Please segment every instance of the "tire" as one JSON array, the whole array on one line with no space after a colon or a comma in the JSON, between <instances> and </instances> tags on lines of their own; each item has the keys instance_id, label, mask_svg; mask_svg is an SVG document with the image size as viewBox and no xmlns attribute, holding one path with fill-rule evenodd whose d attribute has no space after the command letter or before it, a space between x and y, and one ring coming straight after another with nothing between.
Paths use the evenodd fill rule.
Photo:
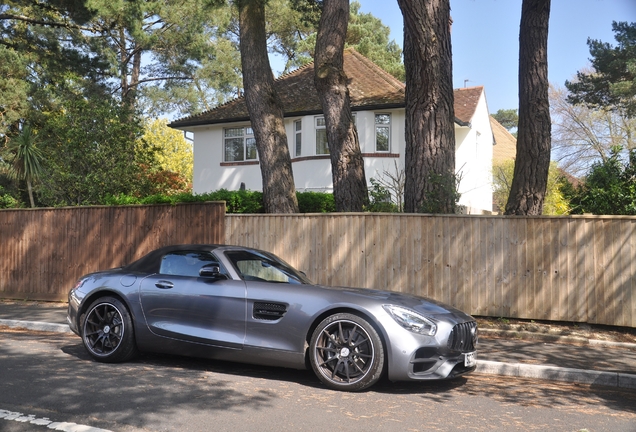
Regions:
<instances>
[{"instance_id":1,"label":"tire","mask_svg":"<svg viewBox=\"0 0 636 432\"><path fill-rule=\"evenodd\" d=\"M316 375L326 386L332 389L346 391L359 391L369 387L378 381L382 374L384 366L384 347L381 339L374 327L361 317L347 313L338 313L328 317L319 324L313 333L309 348L310 363Z\"/></svg>"},{"instance_id":2,"label":"tire","mask_svg":"<svg viewBox=\"0 0 636 432\"><path fill-rule=\"evenodd\" d=\"M137 354L137 348L135 343L132 320L126 306L120 301L113 297L103 297L94 301L89 308L82 325L82 339L85 347L93 359L102 362L110 363L123 362L134 358Z\"/></svg>"}]
</instances>

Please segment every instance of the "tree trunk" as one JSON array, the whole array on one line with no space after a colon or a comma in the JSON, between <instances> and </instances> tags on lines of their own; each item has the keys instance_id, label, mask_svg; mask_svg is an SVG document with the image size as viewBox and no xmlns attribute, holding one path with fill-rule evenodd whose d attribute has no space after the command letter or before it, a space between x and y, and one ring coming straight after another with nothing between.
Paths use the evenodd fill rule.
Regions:
<instances>
[{"instance_id":1,"label":"tree trunk","mask_svg":"<svg viewBox=\"0 0 636 432\"><path fill-rule=\"evenodd\" d=\"M26 178L28 193L30 201L31 207L31 208L35 208L32 185L30 178Z\"/></svg>"},{"instance_id":2,"label":"tree trunk","mask_svg":"<svg viewBox=\"0 0 636 432\"><path fill-rule=\"evenodd\" d=\"M283 107L274 87L274 79L269 62L266 43L265 22L265 0L238 0L240 35L240 49L246 102L256 142L262 176L264 208L266 213L291 213L298 212L298 206L283 115Z\"/></svg>"},{"instance_id":3,"label":"tree trunk","mask_svg":"<svg viewBox=\"0 0 636 432\"><path fill-rule=\"evenodd\" d=\"M550 0L523 0L520 30L519 67L519 119L516 160L510 195L507 202L505 215L542 215L544 198L546 192L551 150L551 124L548 91L549 87L547 63L547 48Z\"/></svg>"},{"instance_id":4,"label":"tree trunk","mask_svg":"<svg viewBox=\"0 0 636 432\"><path fill-rule=\"evenodd\" d=\"M449 0L398 0L404 21L404 59L406 76L405 173L405 212L417 212L454 213L456 201L454 106L454 97L452 83L452 55L450 33L450 7Z\"/></svg>"},{"instance_id":5,"label":"tree trunk","mask_svg":"<svg viewBox=\"0 0 636 432\"><path fill-rule=\"evenodd\" d=\"M349 0L325 0L317 36L314 67L315 74L314 79L316 88L320 98L324 116L331 161L335 205L338 212L361 212L368 201L368 193L364 168L364 163L350 106L350 97L347 83L348 79L343 69L343 53L349 17Z\"/></svg>"}]
</instances>

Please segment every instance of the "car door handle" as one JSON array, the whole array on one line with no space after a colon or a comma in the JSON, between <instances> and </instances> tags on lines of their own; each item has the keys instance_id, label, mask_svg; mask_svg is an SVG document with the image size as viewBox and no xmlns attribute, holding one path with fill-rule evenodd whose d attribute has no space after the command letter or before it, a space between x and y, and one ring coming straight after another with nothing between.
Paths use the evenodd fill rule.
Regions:
<instances>
[{"instance_id":1,"label":"car door handle","mask_svg":"<svg viewBox=\"0 0 636 432\"><path fill-rule=\"evenodd\" d=\"M164 289L170 289L174 287L174 285L172 282L163 280L161 280L157 282L156 281L155 285L157 288Z\"/></svg>"}]
</instances>

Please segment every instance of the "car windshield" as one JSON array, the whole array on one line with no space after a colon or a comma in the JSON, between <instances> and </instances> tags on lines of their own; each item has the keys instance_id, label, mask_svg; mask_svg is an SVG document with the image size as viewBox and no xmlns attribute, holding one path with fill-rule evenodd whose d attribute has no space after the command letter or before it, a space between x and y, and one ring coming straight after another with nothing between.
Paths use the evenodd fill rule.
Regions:
<instances>
[{"instance_id":1,"label":"car windshield","mask_svg":"<svg viewBox=\"0 0 636 432\"><path fill-rule=\"evenodd\" d=\"M260 281L278 283L305 284L312 284L307 277L275 256L270 254L253 251L229 251L224 253L232 263L242 279L246 281Z\"/></svg>"}]
</instances>

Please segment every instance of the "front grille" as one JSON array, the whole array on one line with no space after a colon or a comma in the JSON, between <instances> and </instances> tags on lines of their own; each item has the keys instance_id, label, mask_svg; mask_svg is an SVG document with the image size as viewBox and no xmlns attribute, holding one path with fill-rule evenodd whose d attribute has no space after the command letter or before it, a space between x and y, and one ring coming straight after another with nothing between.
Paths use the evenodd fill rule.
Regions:
<instances>
[{"instance_id":1,"label":"front grille","mask_svg":"<svg viewBox=\"0 0 636 432\"><path fill-rule=\"evenodd\" d=\"M448 348L454 351L458 351L464 353L475 351L475 346L477 342L477 324L475 321L471 321L455 325L448 340Z\"/></svg>"},{"instance_id":2,"label":"front grille","mask_svg":"<svg viewBox=\"0 0 636 432\"><path fill-rule=\"evenodd\" d=\"M259 302L255 302L253 310L253 318L263 320L273 321L277 320L283 317L287 309L287 305L283 304L273 303Z\"/></svg>"}]
</instances>

